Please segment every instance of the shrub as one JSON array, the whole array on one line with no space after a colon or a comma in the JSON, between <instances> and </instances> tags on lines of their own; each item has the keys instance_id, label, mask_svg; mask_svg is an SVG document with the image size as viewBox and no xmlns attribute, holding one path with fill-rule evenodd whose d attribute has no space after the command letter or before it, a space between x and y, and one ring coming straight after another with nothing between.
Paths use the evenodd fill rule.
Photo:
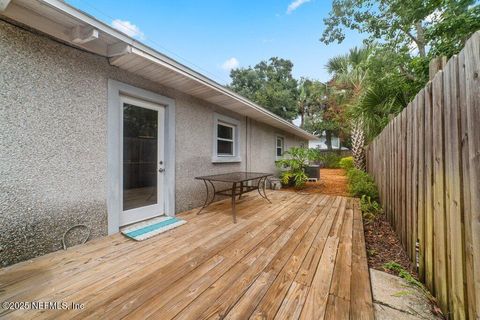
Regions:
<instances>
[{"instance_id":1,"label":"shrub","mask_svg":"<svg viewBox=\"0 0 480 320\"><path fill-rule=\"evenodd\" d=\"M361 170L355 168L351 168L347 173L348 181L348 190L351 196L357 197L361 197L364 195L370 198L371 200L378 201L378 190L372 177L367 173Z\"/></svg>"},{"instance_id":2,"label":"shrub","mask_svg":"<svg viewBox=\"0 0 480 320\"><path fill-rule=\"evenodd\" d=\"M282 184L290 186L292 185L296 187L297 188L302 188L305 184L308 179L308 178L304 171L300 170L294 171L289 171L291 170L283 172L282 172L281 176L281 180Z\"/></svg>"},{"instance_id":3,"label":"shrub","mask_svg":"<svg viewBox=\"0 0 480 320\"><path fill-rule=\"evenodd\" d=\"M354 160L352 156L348 157L345 157L340 159L339 164L340 167L348 171L349 170L353 168L354 168Z\"/></svg>"},{"instance_id":4,"label":"shrub","mask_svg":"<svg viewBox=\"0 0 480 320\"><path fill-rule=\"evenodd\" d=\"M315 151L316 155L315 160L319 162L324 165L322 166L325 168L340 168L339 161L340 163L341 156L339 155L335 152L324 152L317 149Z\"/></svg>"},{"instance_id":5,"label":"shrub","mask_svg":"<svg viewBox=\"0 0 480 320\"><path fill-rule=\"evenodd\" d=\"M371 199L371 197L364 195L362 195L360 203L361 210L363 214L364 219L367 220L373 220L379 215L383 212L381 205L376 201Z\"/></svg>"},{"instance_id":6,"label":"shrub","mask_svg":"<svg viewBox=\"0 0 480 320\"><path fill-rule=\"evenodd\" d=\"M308 179L307 175L305 173L305 169L308 165L310 161L315 158L314 150L310 149L297 147L293 147L284 153L284 158L276 162L277 167L281 168L286 170L282 172L280 176L283 185L293 185L297 188L303 187Z\"/></svg>"}]
</instances>

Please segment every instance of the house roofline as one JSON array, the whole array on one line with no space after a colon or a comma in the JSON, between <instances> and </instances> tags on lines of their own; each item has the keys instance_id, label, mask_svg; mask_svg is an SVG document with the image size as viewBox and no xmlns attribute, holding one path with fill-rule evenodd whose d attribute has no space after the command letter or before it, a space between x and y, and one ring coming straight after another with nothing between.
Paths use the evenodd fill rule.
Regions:
<instances>
[{"instance_id":1,"label":"house roofline","mask_svg":"<svg viewBox=\"0 0 480 320\"><path fill-rule=\"evenodd\" d=\"M247 108L252 109L263 116L258 118L255 116L250 116L251 118L268 124L286 131L305 139L315 139L316 137L257 104L236 93L215 81L188 67L133 38L116 29L88 14L60 0L36 0L37 5L29 9L35 12L35 10L45 10L42 6L50 8L63 15L79 22L85 27L85 25L94 29L103 34L115 39L119 43L123 44L128 47L136 49L136 53L151 61L182 75L187 78L213 90L240 103ZM26 0L11 0L10 7L13 4L25 5ZM17 20L15 16L9 17L8 5L4 12L0 12L1 13L12 19ZM103 53L93 52L109 58L108 51ZM74 43L73 44L89 51L89 47L84 46ZM41 31L55 37L48 29ZM270 119L267 123L263 118L264 117ZM241 114L243 113L232 109L231 110ZM36 12L37 14L42 15L42 12ZM41 16L45 19L49 19L48 18Z\"/></svg>"}]
</instances>

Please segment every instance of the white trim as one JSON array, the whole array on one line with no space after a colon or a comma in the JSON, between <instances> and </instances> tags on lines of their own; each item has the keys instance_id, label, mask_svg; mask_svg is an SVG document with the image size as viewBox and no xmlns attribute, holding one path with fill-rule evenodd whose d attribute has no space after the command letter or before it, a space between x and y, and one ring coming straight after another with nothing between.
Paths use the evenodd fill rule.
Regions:
<instances>
[{"instance_id":1,"label":"white trim","mask_svg":"<svg viewBox=\"0 0 480 320\"><path fill-rule=\"evenodd\" d=\"M240 136L241 138L240 129L240 121L236 119L228 117L224 115L217 113L213 113L213 146L212 161L213 163L236 162L241 162L240 145ZM219 139L218 136L218 124L219 124L233 128L233 151L233 155L219 155L217 149L218 145L217 143ZM228 141L232 141L232 140L222 139L220 137L220 140Z\"/></svg>"},{"instance_id":2,"label":"white trim","mask_svg":"<svg viewBox=\"0 0 480 320\"><path fill-rule=\"evenodd\" d=\"M275 137L275 150L274 148L275 155L275 159L278 160L282 159L285 151L285 136L280 134L276 134ZM282 155L280 156L277 155L277 147L278 149L277 143L278 138L281 138L282 140Z\"/></svg>"},{"instance_id":3,"label":"white trim","mask_svg":"<svg viewBox=\"0 0 480 320\"><path fill-rule=\"evenodd\" d=\"M122 210L121 195L122 190L121 179L121 152L120 147L121 135L121 119L120 96L125 95L165 106L165 125L164 136L165 144L164 151L165 173L164 177L165 195L164 201L165 205L165 213L169 216L175 216L175 101L171 99L146 90L141 89L124 83L109 79L108 82L108 116L107 163L108 171L107 200L108 222L108 234L118 233L120 225L120 214Z\"/></svg>"},{"instance_id":4,"label":"white trim","mask_svg":"<svg viewBox=\"0 0 480 320\"><path fill-rule=\"evenodd\" d=\"M71 41L74 43L79 44L84 44L91 41L98 39L99 35L99 31L95 29L90 27L85 27L77 26L75 27L74 27L71 33L72 33Z\"/></svg>"},{"instance_id":5,"label":"white trim","mask_svg":"<svg viewBox=\"0 0 480 320\"><path fill-rule=\"evenodd\" d=\"M122 42L119 42L108 46L107 49L107 54L110 58L111 57L119 56L131 53L132 49L133 48L129 45Z\"/></svg>"},{"instance_id":6,"label":"white trim","mask_svg":"<svg viewBox=\"0 0 480 320\"><path fill-rule=\"evenodd\" d=\"M217 147L218 149L218 141L232 142L232 152L231 154L227 154L225 153L219 154L217 149L217 155L219 157L229 157L234 156L236 155L235 144L237 143L236 138L236 130L237 126L222 121L218 121L216 124L216 133L217 131L216 138ZM224 127L229 128L232 130L232 139L230 139L218 137L218 127L219 125Z\"/></svg>"}]
</instances>

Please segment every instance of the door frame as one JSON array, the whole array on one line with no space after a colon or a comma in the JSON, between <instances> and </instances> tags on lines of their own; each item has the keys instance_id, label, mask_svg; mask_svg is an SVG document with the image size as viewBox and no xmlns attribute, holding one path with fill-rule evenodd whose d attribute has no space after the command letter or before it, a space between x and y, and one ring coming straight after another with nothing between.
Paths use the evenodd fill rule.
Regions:
<instances>
[{"instance_id":1,"label":"door frame","mask_svg":"<svg viewBox=\"0 0 480 320\"><path fill-rule=\"evenodd\" d=\"M120 226L120 215L122 212L122 165L121 136L123 125L122 121L123 117L121 100L121 96L125 96L154 103L165 107L164 146L164 199L165 209L164 213L169 216L175 216L175 100L161 95L114 80L108 79L107 145L107 206L108 234L118 233Z\"/></svg>"},{"instance_id":2,"label":"door frame","mask_svg":"<svg viewBox=\"0 0 480 320\"><path fill-rule=\"evenodd\" d=\"M155 171L157 182L157 203L145 206L124 210L123 205L124 190L122 189L121 196L122 210L120 214L120 226L122 226L151 218L165 214L164 197L165 199L165 187L164 182L165 171L159 174L159 161L164 161L165 151L164 152L165 140L165 135L164 131L165 123L165 106L141 99L130 97L132 96L121 95L120 99L121 117L120 136L121 138L120 145L121 153L120 158L122 170L120 171L121 177L120 182L123 187L124 181L124 172L123 167L124 151L124 133L123 129L124 125L124 116L123 107L125 103L141 108L152 110L157 112L158 137L157 140L157 158Z\"/></svg>"}]
</instances>

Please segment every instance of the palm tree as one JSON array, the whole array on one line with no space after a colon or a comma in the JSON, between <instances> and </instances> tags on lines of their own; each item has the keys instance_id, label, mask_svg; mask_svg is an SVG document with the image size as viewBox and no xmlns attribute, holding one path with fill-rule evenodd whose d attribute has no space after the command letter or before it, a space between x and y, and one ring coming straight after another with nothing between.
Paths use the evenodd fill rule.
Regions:
<instances>
[{"instance_id":1,"label":"palm tree","mask_svg":"<svg viewBox=\"0 0 480 320\"><path fill-rule=\"evenodd\" d=\"M351 115L356 118L362 116L364 122L365 140L370 141L378 135L388 123L393 115L398 114L409 102L398 87L392 87L386 84L380 82L365 89L359 101L350 111Z\"/></svg>"},{"instance_id":2,"label":"palm tree","mask_svg":"<svg viewBox=\"0 0 480 320\"><path fill-rule=\"evenodd\" d=\"M368 73L367 62L372 53L372 48L368 47L359 48L355 47L347 54L338 56L332 58L328 61L326 66L327 70L333 77L332 81L334 86L338 89L340 93L347 96L345 107L352 108L360 102L365 88L364 87ZM356 168L365 170L365 152L364 147L365 143L364 118L364 114L354 114L352 121L352 128L351 132L352 140L352 151Z\"/></svg>"},{"instance_id":3,"label":"palm tree","mask_svg":"<svg viewBox=\"0 0 480 320\"><path fill-rule=\"evenodd\" d=\"M312 82L311 80L305 78L301 78L299 84L298 88L299 87L297 103L298 104L300 119L301 120L300 127L303 128L305 123L305 117L308 112L308 108L311 101L311 91L310 89Z\"/></svg>"},{"instance_id":4,"label":"palm tree","mask_svg":"<svg viewBox=\"0 0 480 320\"><path fill-rule=\"evenodd\" d=\"M369 47L365 47L359 48L355 47L350 50L348 54L340 55L329 59L326 66L328 72L333 76L333 80L337 86L339 86L346 90L349 90L354 100L358 100L362 91L367 75L367 68L366 63L373 50Z\"/></svg>"},{"instance_id":5,"label":"palm tree","mask_svg":"<svg viewBox=\"0 0 480 320\"><path fill-rule=\"evenodd\" d=\"M352 143L352 152L354 159L354 164L356 168L361 170L366 171L366 158L364 148L365 141L364 128L363 118L352 119L351 129Z\"/></svg>"}]
</instances>

